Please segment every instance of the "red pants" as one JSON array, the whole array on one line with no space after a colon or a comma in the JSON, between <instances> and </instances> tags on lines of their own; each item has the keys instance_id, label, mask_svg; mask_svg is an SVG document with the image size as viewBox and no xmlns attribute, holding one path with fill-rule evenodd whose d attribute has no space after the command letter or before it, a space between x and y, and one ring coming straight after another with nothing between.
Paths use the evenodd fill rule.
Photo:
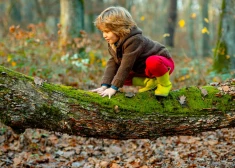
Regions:
<instances>
[{"instance_id":1,"label":"red pants","mask_svg":"<svg viewBox=\"0 0 235 168\"><path fill-rule=\"evenodd\" d=\"M172 58L167 58L162 56L155 55L148 57L146 60L146 66L145 73L143 74L137 74L133 72L130 73L124 84L125 85L132 85L132 78L135 77L146 77L151 78L158 77L162 76L170 70L170 75L174 70L174 62Z\"/></svg>"}]
</instances>

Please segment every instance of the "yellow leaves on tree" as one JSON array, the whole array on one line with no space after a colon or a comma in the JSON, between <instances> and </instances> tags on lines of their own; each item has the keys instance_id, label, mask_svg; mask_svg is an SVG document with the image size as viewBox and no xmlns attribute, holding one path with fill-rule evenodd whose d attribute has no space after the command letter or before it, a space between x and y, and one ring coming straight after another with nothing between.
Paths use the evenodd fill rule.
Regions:
<instances>
[{"instance_id":1,"label":"yellow leaves on tree","mask_svg":"<svg viewBox=\"0 0 235 168\"><path fill-rule=\"evenodd\" d=\"M208 18L204 18L204 20L206 23L210 23L209 22Z\"/></svg>"},{"instance_id":2,"label":"yellow leaves on tree","mask_svg":"<svg viewBox=\"0 0 235 168\"><path fill-rule=\"evenodd\" d=\"M103 67L106 67L107 61L106 60L102 58L101 61Z\"/></svg>"},{"instance_id":3,"label":"yellow leaves on tree","mask_svg":"<svg viewBox=\"0 0 235 168\"><path fill-rule=\"evenodd\" d=\"M12 62L11 63L11 64L13 67L16 66L17 63L14 61Z\"/></svg>"},{"instance_id":4,"label":"yellow leaves on tree","mask_svg":"<svg viewBox=\"0 0 235 168\"><path fill-rule=\"evenodd\" d=\"M226 55L226 59L230 59L230 55Z\"/></svg>"},{"instance_id":5,"label":"yellow leaves on tree","mask_svg":"<svg viewBox=\"0 0 235 168\"><path fill-rule=\"evenodd\" d=\"M170 37L170 34L168 33L164 33L166 34L163 34L164 39L166 37Z\"/></svg>"},{"instance_id":6,"label":"yellow leaves on tree","mask_svg":"<svg viewBox=\"0 0 235 168\"><path fill-rule=\"evenodd\" d=\"M92 52L89 52L88 56L89 54L89 62L91 65L95 63L96 62L101 62L102 67L106 67L107 62L105 58L98 59L96 56L94 51L90 51Z\"/></svg>"},{"instance_id":7,"label":"yellow leaves on tree","mask_svg":"<svg viewBox=\"0 0 235 168\"><path fill-rule=\"evenodd\" d=\"M141 16L140 19L142 21L146 20L145 19L145 16Z\"/></svg>"},{"instance_id":8,"label":"yellow leaves on tree","mask_svg":"<svg viewBox=\"0 0 235 168\"><path fill-rule=\"evenodd\" d=\"M180 28L184 28L186 23L185 20L181 19L182 20L179 20L178 24ZM205 33L209 34L209 29L208 31L207 27L203 27L201 31L202 34L207 34ZM196 17L196 13L192 13L191 16L192 19L195 19ZM206 23L210 23L209 22L208 18L204 18L204 20Z\"/></svg>"},{"instance_id":9,"label":"yellow leaves on tree","mask_svg":"<svg viewBox=\"0 0 235 168\"><path fill-rule=\"evenodd\" d=\"M201 29L202 34L209 34L209 29L208 31L207 27L203 27L202 31ZM210 23L209 22L208 18L204 18L204 20L206 23Z\"/></svg>"},{"instance_id":10,"label":"yellow leaves on tree","mask_svg":"<svg viewBox=\"0 0 235 168\"><path fill-rule=\"evenodd\" d=\"M89 58L90 64L94 64L96 60L95 55L93 51L91 51L90 53L89 51L89 56L90 60Z\"/></svg>"},{"instance_id":11,"label":"yellow leaves on tree","mask_svg":"<svg viewBox=\"0 0 235 168\"><path fill-rule=\"evenodd\" d=\"M7 62L10 62L11 66L15 67L17 64L15 61L12 61L12 57L10 56L7 57Z\"/></svg>"},{"instance_id":12,"label":"yellow leaves on tree","mask_svg":"<svg viewBox=\"0 0 235 168\"><path fill-rule=\"evenodd\" d=\"M185 26L185 20L181 19L178 23L180 27L180 28L184 28Z\"/></svg>"},{"instance_id":13,"label":"yellow leaves on tree","mask_svg":"<svg viewBox=\"0 0 235 168\"><path fill-rule=\"evenodd\" d=\"M202 34L208 33L206 34L209 34L209 32L207 28L205 27L201 30Z\"/></svg>"},{"instance_id":14,"label":"yellow leaves on tree","mask_svg":"<svg viewBox=\"0 0 235 168\"><path fill-rule=\"evenodd\" d=\"M196 13L192 13L191 16L192 19L195 19L197 17Z\"/></svg>"}]
</instances>

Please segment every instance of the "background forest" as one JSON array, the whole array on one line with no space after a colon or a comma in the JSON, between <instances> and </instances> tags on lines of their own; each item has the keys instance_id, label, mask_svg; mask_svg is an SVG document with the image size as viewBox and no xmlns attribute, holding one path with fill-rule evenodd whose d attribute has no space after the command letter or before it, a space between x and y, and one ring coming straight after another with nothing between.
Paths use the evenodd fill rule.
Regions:
<instances>
[{"instance_id":1,"label":"background forest","mask_svg":"<svg viewBox=\"0 0 235 168\"><path fill-rule=\"evenodd\" d=\"M93 22L96 16L108 6L117 5L127 8L145 35L167 46L171 52L176 64L175 70L171 77L173 82L173 90L192 85L201 86L213 82L221 82L235 77L235 0L84 0L6 0L0 0L0 64L9 68L31 76L37 76L49 82L72 86L78 89L88 90L99 86L103 71L109 56L106 43L102 38L101 33L94 27ZM207 167L226 166L231 167L235 165L235 150L228 150L234 148L235 140L233 130L224 129L213 132L204 133L196 137L183 136L171 137L162 137L155 141L145 140L134 140L122 141L89 139L53 133L42 130L27 130L23 135L16 135L10 129L0 124L0 167L18 166L25 167L67 167L143 167Z\"/></svg>"},{"instance_id":2,"label":"background forest","mask_svg":"<svg viewBox=\"0 0 235 168\"><path fill-rule=\"evenodd\" d=\"M94 27L93 22L96 16L105 8L112 5L120 5L126 7L131 13L139 26L143 31L145 35L166 45L170 50L176 62L176 69L172 76L173 84L175 89L189 85L204 85L211 82L220 82L230 78L234 77L234 64L234 55L229 55L225 48L215 50L218 42L222 44L218 39L224 38L218 35L221 23L222 1L218 0L211 1L207 0L190 0L186 1L178 0L168 1L160 0L156 1L152 0L128 0L130 1L122 0L117 1L111 0L94 0L78 1L70 6L63 1L53 0L48 1L42 0L10 0L8 1L0 0L0 60L1 64L16 70L32 76L38 76L49 81L73 86L81 89L85 89L99 85L100 79L107 60L110 56L107 52L107 45L102 38L101 33ZM224 20L230 23L230 32L234 28L227 16ZM234 46L234 40L230 40L230 46ZM234 13L228 13L229 17L234 17ZM233 11L234 5L227 5ZM234 33L228 36L234 39ZM67 12L69 11L78 11L76 12Z\"/></svg>"}]
</instances>

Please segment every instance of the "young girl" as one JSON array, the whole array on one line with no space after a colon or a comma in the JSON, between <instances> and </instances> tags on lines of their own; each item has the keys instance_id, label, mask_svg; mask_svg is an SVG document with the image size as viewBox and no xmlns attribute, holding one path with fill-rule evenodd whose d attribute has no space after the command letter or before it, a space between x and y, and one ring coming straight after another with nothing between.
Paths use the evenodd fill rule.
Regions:
<instances>
[{"instance_id":1,"label":"young girl","mask_svg":"<svg viewBox=\"0 0 235 168\"><path fill-rule=\"evenodd\" d=\"M100 87L91 91L99 93L103 97L108 96L109 98L116 93L118 89L124 85L144 86L138 92L142 92L158 88L154 91L156 96L168 96L172 86L169 76L174 70L174 63L167 49L161 44L148 38L143 35L141 29L137 27L137 25L130 14L125 8L121 7L109 7L102 12L95 20L95 25L98 29L102 31L104 39L108 42L108 50L111 56L107 63L107 65L103 76L102 81L101 87Z\"/></svg>"}]
</instances>

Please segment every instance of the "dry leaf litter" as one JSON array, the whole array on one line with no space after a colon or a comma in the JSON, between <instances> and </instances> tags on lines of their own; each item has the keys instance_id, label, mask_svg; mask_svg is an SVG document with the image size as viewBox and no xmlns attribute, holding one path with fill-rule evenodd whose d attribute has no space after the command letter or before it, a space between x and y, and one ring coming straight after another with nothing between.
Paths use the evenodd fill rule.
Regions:
<instances>
[{"instance_id":1,"label":"dry leaf litter","mask_svg":"<svg viewBox=\"0 0 235 168\"><path fill-rule=\"evenodd\" d=\"M64 134L54 133L38 129L27 129L23 134L17 135L11 129L1 125L0 144L0 167L4 168L15 167L26 167L65 168L69 167L100 168L154 168L159 167L163 168L180 167L195 168L193 167L208 168L230 168L235 167L235 129L221 129L211 132L205 132L195 136L184 136L162 137L155 140L142 139L138 140L117 140L103 139L87 138L75 136L71 136Z\"/></svg>"}]
</instances>

